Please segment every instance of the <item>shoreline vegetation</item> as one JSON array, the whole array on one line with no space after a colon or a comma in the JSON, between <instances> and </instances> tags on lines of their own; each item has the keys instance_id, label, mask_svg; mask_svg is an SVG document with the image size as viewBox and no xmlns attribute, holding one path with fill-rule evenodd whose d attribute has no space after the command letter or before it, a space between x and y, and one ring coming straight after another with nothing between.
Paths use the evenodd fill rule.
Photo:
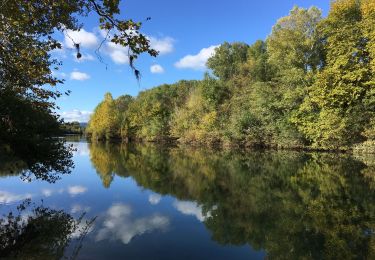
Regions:
<instances>
[{"instance_id":1,"label":"shoreline vegetation","mask_svg":"<svg viewBox=\"0 0 375 260\"><path fill-rule=\"evenodd\" d=\"M259 40L251 45L239 42L222 44L207 62L208 70L202 80L183 80L173 84L164 84L139 93L137 97L124 95L114 99L110 93L106 94L103 101L97 106L86 128L87 135L94 140L110 140L158 142L175 142L191 145L253 147L326 151L353 151L359 153L375 153L375 26L375 2L368 0L339 0L332 3L328 16L323 18L320 9L313 7L307 9L294 7L288 16L279 19L266 40Z\"/></svg>"},{"instance_id":2,"label":"shoreline vegetation","mask_svg":"<svg viewBox=\"0 0 375 260\"><path fill-rule=\"evenodd\" d=\"M85 132L86 125L85 123L81 123L77 121L72 121L74 122L65 122L60 125L60 132L64 135L83 135Z\"/></svg>"}]
</instances>

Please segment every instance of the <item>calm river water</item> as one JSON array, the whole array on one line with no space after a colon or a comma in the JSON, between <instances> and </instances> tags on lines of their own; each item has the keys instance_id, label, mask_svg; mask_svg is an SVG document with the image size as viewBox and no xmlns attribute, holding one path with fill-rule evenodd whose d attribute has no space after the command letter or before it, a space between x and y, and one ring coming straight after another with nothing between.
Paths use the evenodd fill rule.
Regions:
<instances>
[{"instance_id":1,"label":"calm river water","mask_svg":"<svg viewBox=\"0 0 375 260\"><path fill-rule=\"evenodd\" d=\"M64 257L82 259L304 259L375 259L375 158L325 153L309 153L285 151L223 151L182 147L164 147L153 145L98 144L87 143L84 139L70 142L75 149L72 160L75 166L69 174L63 174L54 182L38 178L24 179L28 171L0 167L0 211L2 216L1 229L3 242L5 226L13 220L8 214L18 215L17 227L20 235L30 232L34 235L18 236L12 251L3 252L3 256L13 256L24 259L51 259Z\"/></svg>"}]
</instances>

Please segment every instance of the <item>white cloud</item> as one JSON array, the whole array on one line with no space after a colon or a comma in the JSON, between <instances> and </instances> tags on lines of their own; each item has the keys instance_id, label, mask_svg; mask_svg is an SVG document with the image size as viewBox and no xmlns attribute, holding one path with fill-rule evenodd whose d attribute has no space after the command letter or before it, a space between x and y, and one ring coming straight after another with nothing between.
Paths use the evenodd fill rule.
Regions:
<instances>
[{"instance_id":1,"label":"white cloud","mask_svg":"<svg viewBox=\"0 0 375 260\"><path fill-rule=\"evenodd\" d=\"M215 46L211 46L207 48L203 48L198 54L194 55L188 55L184 57L177 62L175 63L175 67L182 69L186 69L203 70L206 68L206 63L208 59L209 58L214 55L215 51L216 48L220 46L216 45Z\"/></svg>"},{"instance_id":2,"label":"white cloud","mask_svg":"<svg viewBox=\"0 0 375 260\"><path fill-rule=\"evenodd\" d=\"M82 29L79 31L66 30L64 34L64 39L65 45L69 48L74 48L74 43L80 44L80 47L87 48L95 48L99 46L99 41L97 37L94 33L88 32L86 30Z\"/></svg>"},{"instance_id":3,"label":"white cloud","mask_svg":"<svg viewBox=\"0 0 375 260\"><path fill-rule=\"evenodd\" d=\"M157 74L164 73L164 69L161 65L157 64L155 64L151 66L150 69L151 73Z\"/></svg>"},{"instance_id":4,"label":"white cloud","mask_svg":"<svg viewBox=\"0 0 375 260\"><path fill-rule=\"evenodd\" d=\"M76 186L72 186L68 187L68 192L71 196L75 196L86 192L88 189L86 187L77 185Z\"/></svg>"},{"instance_id":5,"label":"white cloud","mask_svg":"<svg viewBox=\"0 0 375 260\"><path fill-rule=\"evenodd\" d=\"M117 63L118 64L124 64L129 63L128 50L129 49L119 45L112 42L107 42L105 48L105 53L109 55L113 62Z\"/></svg>"},{"instance_id":6,"label":"white cloud","mask_svg":"<svg viewBox=\"0 0 375 260\"><path fill-rule=\"evenodd\" d=\"M101 27L98 27L94 28L94 31L99 33L102 38L103 38L107 37L107 35L108 34L108 36L108 38L111 38L111 33L109 33L109 35L108 32L108 30L104 29L99 28Z\"/></svg>"},{"instance_id":7,"label":"white cloud","mask_svg":"<svg viewBox=\"0 0 375 260\"><path fill-rule=\"evenodd\" d=\"M52 196L51 195L55 192L53 190L49 189L42 189L42 194L46 197Z\"/></svg>"},{"instance_id":8,"label":"white cloud","mask_svg":"<svg viewBox=\"0 0 375 260\"><path fill-rule=\"evenodd\" d=\"M107 35L107 31L99 28L97 28L96 31L100 36L103 40L106 36L108 41L104 44L102 49L104 54L108 55L114 63L119 64L129 64L128 47L124 47L118 44L116 44L110 41L113 37L113 31ZM150 41L150 47L158 51L160 55L171 53L174 49L174 44L175 40L170 37L159 38L155 37L147 37ZM133 33L133 35L137 35L136 31L128 30L127 32L128 34Z\"/></svg>"},{"instance_id":9,"label":"white cloud","mask_svg":"<svg viewBox=\"0 0 375 260\"><path fill-rule=\"evenodd\" d=\"M168 227L169 223L169 219L167 217L159 215L154 215L146 217L132 219L131 216L132 211L130 206L122 203L115 203L107 210L105 218L103 222L103 226L98 232L96 236L96 241L99 241L107 239L113 239L122 241L124 244L128 244L132 239L132 238L154 230L162 230Z\"/></svg>"},{"instance_id":10,"label":"white cloud","mask_svg":"<svg viewBox=\"0 0 375 260\"><path fill-rule=\"evenodd\" d=\"M75 227L74 232L69 235L70 238L76 239L80 238L84 235L86 235L92 232L95 228L95 227L94 223L89 224L91 225L86 224L92 221L84 218L79 221L80 220L75 220Z\"/></svg>"},{"instance_id":11,"label":"white cloud","mask_svg":"<svg viewBox=\"0 0 375 260\"><path fill-rule=\"evenodd\" d=\"M120 33L117 29L113 29L109 31L106 29L102 29L99 27L97 27L93 29L93 31L101 36L101 38L109 40L113 39L113 38L115 34L119 35ZM139 35L139 33L138 33L134 30L127 29L126 32L129 35L131 32L134 35Z\"/></svg>"},{"instance_id":12,"label":"white cloud","mask_svg":"<svg viewBox=\"0 0 375 260\"><path fill-rule=\"evenodd\" d=\"M23 200L32 197L32 195L28 193L26 194L17 194L5 191L1 191L0 189L0 204L7 204Z\"/></svg>"},{"instance_id":13,"label":"white cloud","mask_svg":"<svg viewBox=\"0 0 375 260\"><path fill-rule=\"evenodd\" d=\"M52 75L56 77L65 79L67 76L67 74L63 72L55 71L57 70L52 70Z\"/></svg>"},{"instance_id":14,"label":"white cloud","mask_svg":"<svg viewBox=\"0 0 375 260\"><path fill-rule=\"evenodd\" d=\"M62 189L57 190L45 188L46 189L42 189L41 192L43 196L48 197L52 196L53 194L58 193L62 194L64 191L64 189L60 188Z\"/></svg>"},{"instance_id":15,"label":"white cloud","mask_svg":"<svg viewBox=\"0 0 375 260\"><path fill-rule=\"evenodd\" d=\"M95 59L94 56L93 56L90 54L83 54L82 52L81 56L82 55L78 60L77 55L76 53L72 53L73 58L75 62L79 62L80 64L80 62L89 61L93 61Z\"/></svg>"},{"instance_id":16,"label":"white cloud","mask_svg":"<svg viewBox=\"0 0 375 260\"><path fill-rule=\"evenodd\" d=\"M192 215L196 217L199 221L203 221L209 216L204 216L202 213L202 207L197 205L197 203L188 201L175 201L173 205L178 211L185 215Z\"/></svg>"},{"instance_id":17,"label":"white cloud","mask_svg":"<svg viewBox=\"0 0 375 260\"><path fill-rule=\"evenodd\" d=\"M129 63L128 48L114 43L112 42L108 42L105 44L104 53L105 53L110 56L110 57L114 63L118 64L125 64ZM163 38L159 39L154 37L149 37L151 48L153 48L158 51L160 55L166 54L172 52L174 49L173 43L174 41L172 38L168 37ZM156 73L160 73L162 72L158 72Z\"/></svg>"},{"instance_id":18,"label":"white cloud","mask_svg":"<svg viewBox=\"0 0 375 260\"><path fill-rule=\"evenodd\" d=\"M158 204L161 200L161 196L158 194L151 194L148 199L150 204L154 205Z\"/></svg>"},{"instance_id":19,"label":"white cloud","mask_svg":"<svg viewBox=\"0 0 375 260\"><path fill-rule=\"evenodd\" d=\"M90 75L87 74L82 72L76 71L72 71L70 75L70 79L75 80L83 81L86 80L90 79Z\"/></svg>"},{"instance_id":20,"label":"white cloud","mask_svg":"<svg viewBox=\"0 0 375 260\"><path fill-rule=\"evenodd\" d=\"M60 115L64 120L66 122L71 122L75 121L80 122L88 122L92 113L91 111L79 110L75 109L70 111L65 111L60 114Z\"/></svg>"},{"instance_id":21,"label":"white cloud","mask_svg":"<svg viewBox=\"0 0 375 260\"><path fill-rule=\"evenodd\" d=\"M175 40L174 39L170 37L166 37L158 39L159 38L153 37L148 37L150 41L150 47L158 51L160 55L167 54L173 52L174 48L174 44Z\"/></svg>"},{"instance_id":22,"label":"white cloud","mask_svg":"<svg viewBox=\"0 0 375 260\"><path fill-rule=\"evenodd\" d=\"M73 214L77 213L86 212L86 213L90 211L92 209L88 206L83 206L79 204L76 204L72 205L70 212Z\"/></svg>"}]
</instances>

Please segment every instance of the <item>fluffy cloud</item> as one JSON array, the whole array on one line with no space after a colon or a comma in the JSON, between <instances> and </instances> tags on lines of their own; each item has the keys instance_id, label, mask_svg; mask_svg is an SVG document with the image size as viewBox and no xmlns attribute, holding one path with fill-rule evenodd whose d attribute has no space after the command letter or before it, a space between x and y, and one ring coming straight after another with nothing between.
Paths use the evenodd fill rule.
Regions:
<instances>
[{"instance_id":1,"label":"fluffy cloud","mask_svg":"<svg viewBox=\"0 0 375 260\"><path fill-rule=\"evenodd\" d=\"M186 69L185 68L189 69L200 70L204 70L206 67L206 63L208 59L209 58L214 55L215 51L216 48L220 46L216 45L215 46L211 46L207 48L203 48L198 54L194 55L188 55L184 57L177 62L175 63L175 67L182 69Z\"/></svg>"},{"instance_id":2,"label":"fluffy cloud","mask_svg":"<svg viewBox=\"0 0 375 260\"><path fill-rule=\"evenodd\" d=\"M95 228L95 224L91 221L93 220L82 218L84 219L74 221L76 226L77 227L73 230L75 231L69 235L69 238L74 239L79 239L91 233ZM92 224L87 224L90 223Z\"/></svg>"},{"instance_id":3,"label":"fluffy cloud","mask_svg":"<svg viewBox=\"0 0 375 260\"><path fill-rule=\"evenodd\" d=\"M150 69L151 73L157 74L164 73L164 69L161 65L157 64L155 64L151 66Z\"/></svg>"},{"instance_id":4,"label":"fluffy cloud","mask_svg":"<svg viewBox=\"0 0 375 260\"><path fill-rule=\"evenodd\" d=\"M90 211L92 209L88 206L83 206L79 204L75 204L73 205L72 206L70 212L73 214L77 213L81 213L86 212L86 213Z\"/></svg>"},{"instance_id":5,"label":"fluffy cloud","mask_svg":"<svg viewBox=\"0 0 375 260\"><path fill-rule=\"evenodd\" d=\"M101 39L107 38L107 31L100 29L95 29L93 33L82 29L79 31L66 30L64 40L64 45L69 48L74 48L74 43L79 43L81 48L95 48L99 47ZM129 63L128 48L114 43L110 41L113 36L113 32L108 35L108 41L103 45L101 49L105 55L108 55L114 63L119 64L125 64ZM149 36L151 37L147 37L150 41L150 47L158 51L160 55L167 54L173 52L174 48L174 44L175 40L170 37L166 37L160 38ZM75 61L80 62L88 60L92 60L95 58L91 55L87 54L83 54L80 59L75 58ZM71 55L76 56L75 52Z\"/></svg>"},{"instance_id":6,"label":"fluffy cloud","mask_svg":"<svg viewBox=\"0 0 375 260\"><path fill-rule=\"evenodd\" d=\"M128 50L128 48L114 43L112 42L106 42L106 43L103 49L103 52L110 57L113 62L117 64L125 64L129 63ZM154 37L149 37L151 47L158 51L160 55L166 54L172 52L174 49L173 42L174 44L174 39L170 37L160 38L161 39ZM105 31L100 31L101 37L105 37L106 33Z\"/></svg>"},{"instance_id":7,"label":"fluffy cloud","mask_svg":"<svg viewBox=\"0 0 375 260\"><path fill-rule=\"evenodd\" d=\"M114 62L117 64L124 64L129 63L128 50L129 49L119 45L112 42L107 42L106 45L105 50L104 50L106 54L108 54L112 60Z\"/></svg>"},{"instance_id":8,"label":"fluffy cloud","mask_svg":"<svg viewBox=\"0 0 375 260\"><path fill-rule=\"evenodd\" d=\"M74 109L75 110L69 111L65 111L60 114L60 115L64 120L66 122L71 122L75 121L82 122L88 122L90 117L92 113L91 111L87 111Z\"/></svg>"},{"instance_id":9,"label":"fluffy cloud","mask_svg":"<svg viewBox=\"0 0 375 260\"><path fill-rule=\"evenodd\" d=\"M80 47L87 48L95 48L99 46L99 41L97 37L94 33L88 32L86 30L82 29L79 31L66 30L64 34L64 39L65 45L69 48L74 48L74 43L80 44Z\"/></svg>"},{"instance_id":10,"label":"fluffy cloud","mask_svg":"<svg viewBox=\"0 0 375 260\"><path fill-rule=\"evenodd\" d=\"M48 197L52 196L54 194L58 194L56 193L62 194L64 191L64 189L62 188L58 190L51 189L45 188L47 189L42 189L41 192L43 196Z\"/></svg>"},{"instance_id":11,"label":"fluffy cloud","mask_svg":"<svg viewBox=\"0 0 375 260\"><path fill-rule=\"evenodd\" d=\"M87 190L87 188L83 186L75 185L77 186L72 186L68 187L68 192L71 196L75 196L86 192Z\"/></svg>"},{"instance_id":12,"label":"fluffy cloud","mask_svg":"<svg viewBox=\"0 0 375 260\"><path fill-rule=\"evenodd\" d=\"M89 75L86 73L81 72L77 71L73 71L70 75L70 79L73 80L83 81L86 80L90 79L90 75Z\"/></svg>"},{"instance_id":13,"label":"fluffy cloud","mask_svg":"<svg viewBox=\"0 0 375 260\"><path fill-rule=\"evenodd\" d=\"M132 238L154 230L162 230L168 227L169 223L169 219L165 216L155 215L139 218L132 218L131 215L132 211L130 206L122 203L114 203L107 211L103 223L103 227L99 230L96 236L96 241L101 241L107 239L114 239L122 241L122 243L127 244L131 241Z\"/></svg>"},{"instance_id":14,"label":"fluffy cloud","mask_svg":"<svg viewBox=\"0 0 375 260\"><path fill-rule=\"evenodd\" d=\"M174 44L175 40L174 39L170 37L166 37L158 39L159 38L153 37L148 37L150 41L150 47L158 51L160 55L167 54L173 52L174 48Z\"/></svg>"},{"instance_id":15,"label":"fluffy cloud","mask_svg":"<svg viewBox=\"0 0 375 260\"><path fill-rule=\"evenodd\" d=\"M0 189L0 204L7 204L23 200L32 197L32 195L28 193L26 194L17 194L5 191L1 191Z\"/></svg>"},{"instance_id":16,"label":"fluffy cloud","mask_svg":"<svg viewBox=\"0 0 375 260\"><path fill-rule=\"evenodd\" d=\"M150 204L154 205L158 204L161 200L161 196L158 194L151 194L148 199Z\"/></svg>"},{"instance_id":17,"label":"fluffy cloud","mask_svg":"<svg viewBox=\"0 0 375 260\"><path fill-rule=\"evenodd\" d=\"M196 217L199 221L203 221L210 215L206 216L205 217L202 213L202 209L201 206L198 206L197 203L188 201L175 201L173 205L178 211L185 215L192 215Z\"/></svg>"},{"instance_id":18,"label":"fluffy cloud","mask_svg":"<svg viewBox=\"0 0 375 260\"><path fill-rule=\"evenodd\" d=\"M55 192L53 190L49 189L42 189L42 193L44 195L42 196L49 197Z\"/></svg>"},{"instance_id":19,"label":"fluffy cloud","mask_svg":"<svg viewBox=\"0 0 375 260\"><path fill-rule=\"evenodd\" d=\"M63 78L64 80L67 76L67 74L63 72L60 72L56 70L52 70L52 75L58 78Z\"/></svg>"}]
</instances>

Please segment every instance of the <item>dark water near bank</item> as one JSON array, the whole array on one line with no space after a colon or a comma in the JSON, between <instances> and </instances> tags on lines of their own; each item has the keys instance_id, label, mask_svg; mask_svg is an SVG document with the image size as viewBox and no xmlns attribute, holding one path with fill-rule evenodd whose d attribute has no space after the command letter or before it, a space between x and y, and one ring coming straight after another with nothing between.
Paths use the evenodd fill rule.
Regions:
<instances>
[{"instance_id":1,"label":"dark water near bank","mask_svg":"<svg viewBox=\"0 0 375 260\"><path fill-rule=\"evenodd\" d=\"M28 180L19 175L18 167L0 166L0 209L2 216L12 211L20 215L19 228L24 231L38 234L16 239L28 242L13 248L12 252L3 252L3 256L13 255L25 259L50 259L64 257L82 259L265 259L375 259L375 158L335 154L269 151L247 152L184 148L171 148L148 145L94 144L81 140L72 143L76 150L73 157L75 167L70 174L64 174L54 183L39 179ZM22 220L34 222L32 231L22 229ZM31 204L17 211L16 207L26 200ZM2 230L9 221L9 216L3 216ZM4 240L5 235L0 233L0 238Z\"/></svg>"}]
</instances>

